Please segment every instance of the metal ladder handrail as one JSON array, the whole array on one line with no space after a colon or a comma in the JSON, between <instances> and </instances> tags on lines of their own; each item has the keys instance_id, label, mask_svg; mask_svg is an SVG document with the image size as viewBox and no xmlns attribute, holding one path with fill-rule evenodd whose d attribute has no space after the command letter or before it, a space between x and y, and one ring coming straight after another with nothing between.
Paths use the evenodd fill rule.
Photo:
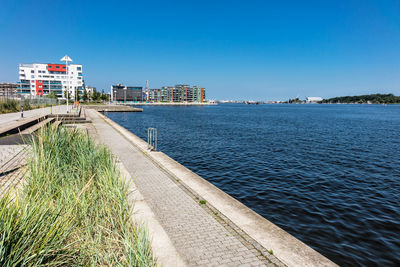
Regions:
<instances>
[{"instance_id":1,"label":"metal ladder handrail","mask_svg":"<svg viewBox=\"0 0 400 267\"><path fill-rule=\"evenodd\" d=\"M148 134L147 138L148 148L150 151L157 151L157 129L155 128L148 128Z\"/></svg>"}]
</instances>

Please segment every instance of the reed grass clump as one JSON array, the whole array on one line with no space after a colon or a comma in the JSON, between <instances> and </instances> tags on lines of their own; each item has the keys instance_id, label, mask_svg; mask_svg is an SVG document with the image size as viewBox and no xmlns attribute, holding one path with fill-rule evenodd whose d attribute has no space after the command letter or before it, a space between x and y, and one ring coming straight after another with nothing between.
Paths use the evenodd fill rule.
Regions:
<instances>
[{"instance_id":1,"label":"reed grass clump","mask_svg":"<svg viewBox=\"0 0 400 267\"><path fill-rule=\"evenodd\" d=\"M100 265L119 266L154 266L155 263L145 229L141 226L132 223L126 185L120 178L120 173L111 154L107 148L96 144L85 134L79 131L50 127L41 130L37 137L32 140L32 155L29 165L30 172L25 182L24 188L15 201L10 201L7 197L3 197L0 202L0 265L59 265L96 266Z\"/></svg>"},{"instance_id":2,"label":"reed grass clump","mask_svg":"<svg viewBox=\"0 0 400 267\"><path fill-rule=\"evenodd\" d=\"M16 112L19 111L19 104L16 100L12 99L0 99L0 113Z\"/></svg>"}]
</instances>

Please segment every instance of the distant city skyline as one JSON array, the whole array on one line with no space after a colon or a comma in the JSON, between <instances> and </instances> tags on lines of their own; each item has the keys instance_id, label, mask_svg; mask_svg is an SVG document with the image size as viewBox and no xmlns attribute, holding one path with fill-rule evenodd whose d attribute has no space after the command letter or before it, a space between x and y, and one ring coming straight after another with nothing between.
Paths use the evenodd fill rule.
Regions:
<instances>
[{"instance_id":1,"label":"distant city skyline","mask_svg":"<svg viewBox=\"0 0 400 267\"><path fill-rule=\"evenodd\" d=\"M378 93L400 94L400 1L269 1L128 1L124 2L92 1L16 1L4 0L0 12L0 34L4 40L0 43L0 82L16 82L18 78L18 64L23 63L62 63L58 60L67 53L72 58L74 63L83 65L86 85L109 91L110 85L118 83L143 86L148 79L150 88L160 88L167 85L184 84L198 85L207 89L207 99L246 100L286 100L290 98L322 97L327 98L338 96Z\"/></svg>"}]
</instances>

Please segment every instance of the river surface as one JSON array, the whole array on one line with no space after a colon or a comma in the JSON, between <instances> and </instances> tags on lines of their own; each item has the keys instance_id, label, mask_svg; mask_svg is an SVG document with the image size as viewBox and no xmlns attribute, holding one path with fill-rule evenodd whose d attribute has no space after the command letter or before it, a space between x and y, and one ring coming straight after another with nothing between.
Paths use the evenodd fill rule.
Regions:
<instances>
[{"instance_id":1,"label":"river surface","mask_svg":"<svg viewBox=\"0 0 400 267\"><path fill-rule=\"evenodd\" d=\"M279 104L263 105L221 104L217 106L192 107L172 106L143 106L143 113L109 113L105 115L146 141L148 127L157 127L159 149L258 213L304 242L339 265L348 266L366 265L371 266L400 266L400 105L289 105Z\"/></svg>"}]
</instances>

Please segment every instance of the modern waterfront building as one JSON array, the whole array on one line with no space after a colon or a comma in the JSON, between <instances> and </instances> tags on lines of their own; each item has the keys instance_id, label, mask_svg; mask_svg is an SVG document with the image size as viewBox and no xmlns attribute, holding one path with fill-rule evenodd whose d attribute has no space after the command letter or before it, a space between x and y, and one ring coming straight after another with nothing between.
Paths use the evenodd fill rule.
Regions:
<instances>
[{"instance_id":1,"label":"modern waterfront building","mask_svg":"<svg viewBox=\"0 0 400 267\"><path fill-rule=\"evenodd\" d=\"M85 89L88 94L91 95L93 94L94 90L96 90L96 87L86 86L85 85Z\"/></svg>"},{"instance_id":2,"label":"modern waterfront building","mask_svg":"<svg viewBox=\"0 0 400 267\"><path fill-rule=\"evenodd\" d=\"M191 87L188 85L179 84L174 86L165 86L160 89L149 89L148 96L148 100L154 102L204 102L205 98L205 89L198 86Z\"/></svg>"},{"instance_id":3,"label":"modern waterfront building","mask_svg":"<svg viewBox=\"0 0 400 267\"><path fill-rule=\"evenodd\" d=\"M118 85L112 85L111 88L111 101L123 102L130 101L136 101L140 102L143 98L142 87L138 86L125 86L121 84L116 84Z\"/></svg>"},{"instance_id":4,"label":"modern waterfront building","mask_svg":"<svg viewBox=\"0 0 400 267\"><path fill-rule=\"evenodd\" d=\"M54 92L57 97L61 98L65 98L66 92L68 90L71 98L75 98L75 91L83 95L84 85L83 72L81 64L69 64L67 69L65 64L32 63L34 64L19 64L19 78L20 80L18 84L17 92L23 96L39 96L46 95L52 92Z\"/></svg>"},{"instance_id":5,"label":"modern waterfront building","mask_svg":"<svg viewBox=\"0 0 400 267\"><path fill-rule=\"evenodd\" d=\"M18 97L17 90L17 83L0 83L0 98L14 98Z\"/></svg>"}]
</instances>

